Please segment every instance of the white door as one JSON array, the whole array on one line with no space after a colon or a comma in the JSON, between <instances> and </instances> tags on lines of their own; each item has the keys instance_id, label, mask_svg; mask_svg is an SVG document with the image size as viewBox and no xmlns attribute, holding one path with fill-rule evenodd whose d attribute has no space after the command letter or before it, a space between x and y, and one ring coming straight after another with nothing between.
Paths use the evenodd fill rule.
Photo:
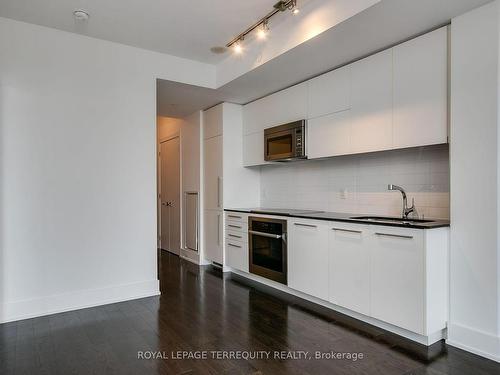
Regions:
<instances>
[{"instance_id":1,"label":"white door","mask_svg":"<svg viewBox=\"0 0 500 375\"><path fill-rule=\"evenodd\" d=\"M424 276L424 253L423 230L402 228L384 227L374 227L370 237L371 267L370 271L371 279L371 288L370 292L371 304L371 315L376 318L417 333L424 334L424 291L425 287Z\"/></svg>"},{"instance_id":2,"label":"white door","mask_svg":"<svg viewBox=\"0 0 500 375\"><path fill-rule=\"evenodd\" d=\"M385 150L393 148L393 124L392 120L393 110L393 75L392 48L351 64L351 71L352 76L351 85L351 121L352 127L351 142L352 152L356 153Z\"/></svg>"},{"instance_id":3,"label":"white door","mask_svg":"<svg viewBox=\"0 0 500 375\"><path fill-rule=\"evenodd\" d=\"M218 136L204 140L204 180L205 178L204 187L204 205L205 209L215 209L222 210L222 193L223 195L222 186L222 175L223 171L222 160L222 136Z\"/></svg>"},{"instance_id":4,"label":"white door","mask_svg":"<svg viewBox=\"0 0 500 375\"><path fill-rule=\"evenodd\" d=\"M218 210L204 210L204 222L205 230L204 228L205 251L205 259L222 264L223 264L223 249L222 245L223 241L223 230L222 226L223 224L222 211Z\"/></svg>"},{"instance_id":5,"label":"white door","mask_svg":"<svg viewBox=\"0 0 500 375\"><path fill-rule=\"evenodd\" d=\"M180 253L180 153L179 136L160 143L160 247L173 253L179 255Z\"/></svg>"},{"instance_id":6,"label":"white door","mask_svg":"<svg viewBox=\"0 0 500 375\"><path fill-rule=\"evenodd\" d=\"M288 235L288 286L297 290L324 300L328 300L328 280L329 276L328 263L328 237L327 226L316 221L298 220L289 222Z\"/></svg>"},{"instance_id":7,"label":"white door","mask_svg":"<svg viewBox=\"0 0 500 375\"><path fill-rule=\"evenodd\" d=\"M370 315L370 254L366 239L368 235L366 226L341 223L336 223L330 227L329 235L330 291L330 302L334 303L338 305L366 315Z\"/></svg>"},{"instance_id":8,"label":"white door","mask_svg":"<svg viewBox=\"0 0 500 375\"><path fill-rule=\"evenodd\" d=\"M447 142L448 124L447 116L448 104L448 52L447 45L448 33L447 26L402 44L394 48L394 148L400 148L427 145Z\"/></svg>"}]
</instances>

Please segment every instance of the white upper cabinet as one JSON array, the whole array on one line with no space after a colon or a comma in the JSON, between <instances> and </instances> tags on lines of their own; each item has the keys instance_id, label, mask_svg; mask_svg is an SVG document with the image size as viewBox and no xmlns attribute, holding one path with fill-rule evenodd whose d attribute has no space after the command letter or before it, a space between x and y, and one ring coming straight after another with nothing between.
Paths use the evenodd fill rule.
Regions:
<instances>
[{"instance_id":1,"label":"white upper cabinet","mask_svg":"<svg viewBox=\"0 0 500 375\"><path fill-rule=\"evenodd\" d=\"M207 110L203 112L203 122L204 134L203 138L206 139L221 135L223 134L223 104L220 104Z\"/></svg>"},{"instance_id":2,"label":"white upper cabinet","mask_svg":"<svg viewBox=\"0 0 500 375\"><path fill-rule=\"evenodd\" d=\"M307 118L307 82L306 82L281 91L248 104L243 107L243 133L245 135L258 132L270 127L280 125L285 123Z\"/></svg>"},{"instance_id":3,"label":"white upper cabinet","mask_svg":"<svg viewBox=\"0 0 500 375\"><path fill-rule=\"evenodd\" d=\"M262 165L266 163L264 159L264 131L261 131L247 135L243 135L243 166L251 166Z\"/></svg>"},{"instance_id":4,"label":"white upper cabinet","mask_svg":"<svg viewBox=\"0 0 500 375\"><path fill-rule=\"evenodd\" d=\"M425 286L424 239L424 230L386 227L374 227L369 246L371 253L371 265L370 269L371 281L371 291L370 295L371 315L376 318L420 334L425 334L424 322L426 317L424 302L426 288L433 288L433 285Z\"/></svg>"},{"instance_id":5,"label":"white upper cabinet","mask_svg":"<svg viewBox=\"0 0 500 375\"><path fill-rule=\"evenodd\" d=\"M394 148L410 147L447 142L447 121L448 79L447 75L448 67L448 53L447 49L448 29L444 27L394 47Z\"/></svg>"},{"instance_id":6,"label":"white upper cabinet","mask_svg":"<svg viewBox=\"0 0 500 375\"><path fill-rule=\"evenodd\" d=\"M351 64L351 135L351 153L359 153L391 149L393 145L393 123L392 119L393 111L392 58L392 48L376 54L355 63Z\"/></svg>"},{"instance_id":7,"label":"white upper cabinet","mask_svg":"<svg viewBox=\"0 0 500 375\"><path fill-rule=\"evenodd\" d=\"M351 135L350 112L348 110L308 120L307 136L308 142L308 156L310 159L349 154L351 151Z\"/></svg>"},{"instance_id":8,"label":"white upper cabinet","mask_svg":"<svg viewBox=\"0 0 500 375\"><path fill-rule=\"evenodd\" d=\"M324 300L328 300L329 294L328 244L328 226L318 221L306 220L290 220L288 224L288 286L292 288Z\"/></svg>"},{"instance_id":9,"label":"white upper cabinet","mask_svg":"<svg viewBox=\"0 0 500 375\"><path fill-rule=\"evenodd\" d=\"M308 81L308 118L310 119L329 114L345 110L350 108L350 66L346 66L320 76Z\"/></svg>"}]
</instances>

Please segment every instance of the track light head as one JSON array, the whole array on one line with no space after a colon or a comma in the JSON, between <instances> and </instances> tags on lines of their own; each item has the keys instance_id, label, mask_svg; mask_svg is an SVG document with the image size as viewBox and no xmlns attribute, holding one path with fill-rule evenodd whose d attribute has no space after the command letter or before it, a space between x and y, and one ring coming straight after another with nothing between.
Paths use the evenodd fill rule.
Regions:
<instances>
[{"instance_id":1,"label":"track light head","mask_svg":"<svg viewBox=\"0 0 500 375\"><path fill-rule=\"evenodd\" d=\"M268 21L266 20L264 20L260 27L258 29L257 34L258 38L262 40L266 38L269 31Z\"/></svg>"}]
</instances>

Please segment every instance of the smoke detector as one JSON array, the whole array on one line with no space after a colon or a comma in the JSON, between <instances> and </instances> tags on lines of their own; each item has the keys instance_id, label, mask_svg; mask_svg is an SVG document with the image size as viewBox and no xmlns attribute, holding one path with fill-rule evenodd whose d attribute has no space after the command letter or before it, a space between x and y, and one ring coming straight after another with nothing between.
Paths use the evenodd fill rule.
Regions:
<instances>
[{"instance_id":1,"label":"smoke detector","mask_svg":"<svg viewBox=\"0 0 500 375\"><path fill-rule=\"evenodd\" d=\"M73 14L74 18L78 21L85 21L89 19L89 13L86 11L79 9L78 9L73 12Z\"/></svg>"}]
</instances>

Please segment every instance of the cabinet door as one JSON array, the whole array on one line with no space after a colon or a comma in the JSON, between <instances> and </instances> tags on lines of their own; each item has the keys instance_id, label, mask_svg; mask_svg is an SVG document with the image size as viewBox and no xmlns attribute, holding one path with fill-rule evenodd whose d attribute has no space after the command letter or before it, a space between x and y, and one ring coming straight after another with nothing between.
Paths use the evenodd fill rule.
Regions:
<instances>
[{"instance_id":1,"label":"cabinet door","mask_svg":"<svg viewBox=\"0 0 500 375\"><path fill-rule=\"evenodd\" d=\"M448 79L447 73L448 67L447 28L444 27L394 47L394 141L395 147L409 147L441 143L447 143L447 123Z\"/></svg>"},{"instance_id":2,"label":"cabinet door","mask_svg":"<svg viewBox=\"0 0 500 375\"><path fill-rule=\"evenodd\" d=\"M245 272L249 272L249 263L248 244L244 242L236 240L232 238L226 238L225 247L225 265L226 265L235 269L240 270Z\"/></svg>"},{"instance_id":3,"label":"cabinet door","mask_svg":"<svg viewBox=\"0 0 500 375\"><path fill-rule=\"evenodd\" d=\"M204 210L204 238L205 242L204 251L204 258L208 260L223 264L223 258L222 241L223 243L222 217L223 215L221 211L217 210Z\"/></svg>"},{"instance_id":4,"label":"cabinet door","mask_svg":"<svg viewBox=\"0 0 500 375\"><path fill-rule=\"evenodd\" d=\"M336 223L329 228L329 248L330 290L329 301L338 305L366 315L370 315L370 255L367 243L368 230L366 226L353 224Z\"/></svg>"},{"instance_id":5,"label":"cabinet door","mask_svg":"<svg viewBox=\"0 0 500 375\"><path fill-rule=\"evenodd\" d=\"M223 131L223 103L207 110L203 112L203 133L204 139L206 139L221 135L222 135Z\"/></svg>"},{"instance_id":6,"label":"cabinet door","mask_svg":"<svg viewBox=\"0 0 500 375\"><path fill-rule=\"evenodd\" d=\"M392 119L393 111L392 62L392 48L351 64L351 104L352 126L351 142L353 153L357 153L384 150L392 148L393 144L393 124Z\"/></svg>"},{"instance_id":7,"label":"cabinet door","mask_svg":"<svg viewBox=\"0 0 500 375\"><path fill-rule=\"evenodd\" d=\"M351 149L351 140L350 111L339 112L309 120L308 121L307 154L310 159L341 155L350 153Z\"/></svg>"},{"instance_id":8,"label":"cabinet door","mask_svg":"<svg viewBox=\"0 0 500 375\"><path fill-rule=\"evenodd\" d=\"M424 253L423 230L414 229L383 227L375 227L370 238L371 264L371 315L376 318L417 333L424 334Z\"/></svg>"},{"instance_id":9,"label":"cabinet door","mask_svg":"<svg viewBox=\"0 0 500 375\"><path fill-rule=\"evenodd\" d=\"M222 196L223 192L222 179L222 136L217 136L204 141L204 205L205 209L222 209Z\"/></svg>"},{"instance_id":10,"label":"cabinet door","mask_svg":"<svg viewBox=\"0 0 500 375\"><path fill-rule=\"evenodd\" d=\"M307 115L307 82L306 82L281 91L248 104L243 107L243 133L246 135L262 131L266 128L298 120L305 119Z\"/></svg>"},{"instance_id":11,"label":"cabinet door","mask_svg":"<svg viewBox=\"0 0 500 375\"><path fill-rule=\"evenodd\" d=\"M350 108L350 65L319 76L309 81L308 82L308 117L309 119L345 110Z\"/></svg>"},{"instance_id":12,"label":"cabinet door","mask_svg":"<svg viewBox=\"0 0 500 375\"><path fill-rule=\"evenodd\" d=\"M264 131L259 131L259 132L243 136L243 166L251 166L262 165L267 163L264 159Z\"/></svg>"},{"instance_id":13,"label":"cabinet door","mask_svg":"<svg viewBox=\"0 0 500 375\"><path fill-rule=\"evenodd\" d=\"M302 292L319 298L324 300L328 300L328 238L327 226L316 221L299 220L289 221L288 236L288 286Z\"/></svg>"}]
</instances>

